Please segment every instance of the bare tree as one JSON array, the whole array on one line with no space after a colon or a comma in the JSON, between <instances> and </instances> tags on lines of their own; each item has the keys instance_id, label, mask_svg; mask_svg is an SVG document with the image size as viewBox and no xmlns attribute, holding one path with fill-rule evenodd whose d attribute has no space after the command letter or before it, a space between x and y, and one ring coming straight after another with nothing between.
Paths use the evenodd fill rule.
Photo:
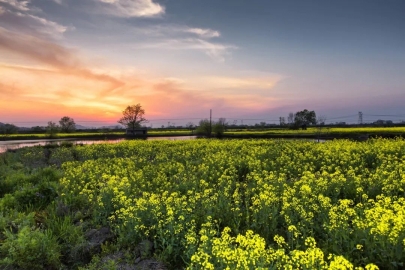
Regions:
<instances>
[{"instance_id":1,"label":"bare tree","mask_svg":"<svg viewBox=\"0 0 405 270\"><path fill-rule=\"evenodd\" d=\"M188 122L186 125L187 128L191 130L194 128L194 123L192 122Z\"/></svg>"},{"instance_id":2,"label":"bare tree","mask_svg":"<svg viewBox=\"0 0 405 270\"><path fill-rule=\"evenodd\" d=\"M138 104L130 106L126 106L128 107L123 111L123 117L117 122L125 126L129 129L134 130L140 127L142 122L147 122L147 121L144 117L145 111L139 103Z\"/></svg>"},{"instance_id":3,"label":"bare tree","mask_svg":"<svg viewBox=\"0 0 405 270\"><path fill-rule=\"evenodd\" d=\"M280 126L284 126L285 124L285 117L281 117L279 118Z\"/></svg>"},{"instance_id":4,"label":"bare tree","mask_svg":"<svg viewBox=\"0 0 405 270\"><path fill-rule=\"evenodd\" d=\"M225 129L228 124L226 121L226 118L219 118L217 123L220 125L222 125L224 129Z\"/></svg>"},{"instance_id":5,"label":"bare tree","mask_svg":"<svg viewBox=\"0 0 405 270\"><path fill-rule=\"evenodd\" d=\"M288 116L287 120L289 125L291 125L295 122L294 121L295 116L293 112L290 112L288 115Z\"/></svg>"},{"instance_id":6,"label":"bare tree","mask_svg":"<svg viewBox=\"0 0 405 270\"><path fill-rule=\"evenodd\" d=\"M320 127L321 126L325 125L326 119L327 119L325 115L322 115L318 117L317 119L317 123Z\"/></svg>"},{"instance_id":7,"label":"bare tree","mask_svg":"<svg viewBox=\"0 0 405 270\"><path fill-rule=\"evenodd\" d=\"M56 136L57 132L59 131L59 127L55 122L49 121L47 126L46 129L47 135L48 133L51 138L52 138Z\"/></svg>"}]
</instances>

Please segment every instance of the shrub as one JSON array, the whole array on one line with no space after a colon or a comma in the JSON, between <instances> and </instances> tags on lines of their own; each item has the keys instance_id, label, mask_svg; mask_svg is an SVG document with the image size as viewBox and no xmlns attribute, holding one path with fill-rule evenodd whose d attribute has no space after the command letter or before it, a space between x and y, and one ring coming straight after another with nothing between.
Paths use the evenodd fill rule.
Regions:
<instances>
[{"instance_id":1,"label":"shrub","mask_svg":"<svg viewBox=\"0 0 405 270\"><path fill-rule=\"evenodd\" d=\"M57 240L60 245L62 249L61 254L61 261L69 265L75 265L79 264L82 258L83 254L83 250L86 246L85 243L86 243L81 226L75 226L70 216L59 217L54 214L49 214L46 220L46 226L52 233Z\"/></svg>"},{"instance_id":2,"label":"shrub","mask_svg":"<svg viewBox=\"0 0 405 270\"><path fill-rule=\"evenodd\" d=\"M28 207L33 207L36 209L42 209L46 207L53 199L57 197L57 194L55 188L56 185L53 183L41 183L34 186L30 185L26 185L19 190L14 193L14 196L17 203L16 207L22 211Z\"/></svg>"},{"instance_id":3,"label":"shrub","mask_svg":"<svg viewBox=\"0 0 405 270\"><path fill-rule=\"evenodd\" d=\"M220 138L221 137L222 137L225 131L225 125L224 120L221 120L217 122L213 122L211 125L209 119L205 119L200 121L196 131L198 135L201 135L210 136L213 131L215 135L215 136Z\"/></svg>"},{"instance_id":4,"label":"shrub","mask_svg":"<svg viewBox=\"0 0 405 270\"><path fill-rule=\"evenodd\" d=\"M216 137L221 138L223 135L225 131L225 127L223 123L219 122L216 122L213 126L213 131Z\"/></svg>"},{"instance_id":5,"label":"shrub","mask_svg":"<svg viewBox=\"0 0 405 270\"><path fill-rule=\"evenodd\" d=\"M0 247L0 253L3 258L0 262L0 265L6 265L23 268L24 269L42 269L46 268L51 269L57 269L60 265L60 248L55 237L53 236L51 232L47 230L43 232L38 229L32 230L28 226L24 226L16 235L9 231L5 231L6 239Z\"/></svg>"},{"instance_id":6,"label":"shrub","mask_svg":"<svg viewBox=\"0 0 405 270\"><path fill-rule=\"evenodd\" d=\"M211 131L210 123L208 119L204 119L199 122L199 126L197 127L196 132L198 135L202 135L209 136Z\"/></svg>"}]
</instances>

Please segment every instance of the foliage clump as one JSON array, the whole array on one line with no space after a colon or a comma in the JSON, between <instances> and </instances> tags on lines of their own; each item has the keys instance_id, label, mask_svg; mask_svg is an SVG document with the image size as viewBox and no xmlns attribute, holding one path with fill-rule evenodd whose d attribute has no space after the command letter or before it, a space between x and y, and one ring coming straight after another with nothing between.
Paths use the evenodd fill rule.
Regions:
<instances>
[{"instance_id":1,"label":"foliage clump","mask_svg":"<svg viewBox=\"0 0 405 270\"><path fill-rule=\"evenodd\" d=\"M25 226L26 227L21 228L17 234L7 231L5 234L6 238L0 247L0 254L3 254L3 258L0 262L0 264L11 265L25 269L45 269L43 268L57 269L60 265L60 247L57 242L51 231L47 230L43 231Z\"/></svg>"}]
</instances>

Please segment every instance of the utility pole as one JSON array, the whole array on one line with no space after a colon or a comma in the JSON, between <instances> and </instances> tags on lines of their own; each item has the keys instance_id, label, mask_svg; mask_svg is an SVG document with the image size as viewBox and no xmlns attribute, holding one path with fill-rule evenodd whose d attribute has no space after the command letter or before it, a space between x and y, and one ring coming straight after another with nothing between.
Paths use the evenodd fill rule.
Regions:
<instances>
[{"instance_id":1,"label":"utility pole","mask_svg":"<svg viewBox=\"0 0 405 270\"><path fill-rule=\"evenodd\" d=\"M209 133L209 137L211 137L212 129L212 109L210 109L210 124Z\"/></svg>"}]
</instances>

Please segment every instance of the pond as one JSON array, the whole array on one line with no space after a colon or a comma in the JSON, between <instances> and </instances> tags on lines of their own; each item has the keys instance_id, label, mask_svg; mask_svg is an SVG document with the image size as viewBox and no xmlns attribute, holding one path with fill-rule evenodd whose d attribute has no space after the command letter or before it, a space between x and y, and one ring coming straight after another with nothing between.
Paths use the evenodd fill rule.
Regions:
<instances>
[{"instance_id":1,"label":"pond","mask_svg":"<svg viewBox=\"0 0 405 270\"><path fill-rule=\"evenodd\" d=\"M17 149L24 147L39 146L44 146L50 144L59 144L67 142L73 143L74 145L91 144L112 143L116 143L124 141L125 139L98 140L94 140L72 139L40 139L38 140L18 140L4 141L0 141L0 153L4 153L8 150L12 150ZM173 136L171 137L149 137L145 140L186 140L195 139L197 136Z\"/></svg>"}]
</instances>

